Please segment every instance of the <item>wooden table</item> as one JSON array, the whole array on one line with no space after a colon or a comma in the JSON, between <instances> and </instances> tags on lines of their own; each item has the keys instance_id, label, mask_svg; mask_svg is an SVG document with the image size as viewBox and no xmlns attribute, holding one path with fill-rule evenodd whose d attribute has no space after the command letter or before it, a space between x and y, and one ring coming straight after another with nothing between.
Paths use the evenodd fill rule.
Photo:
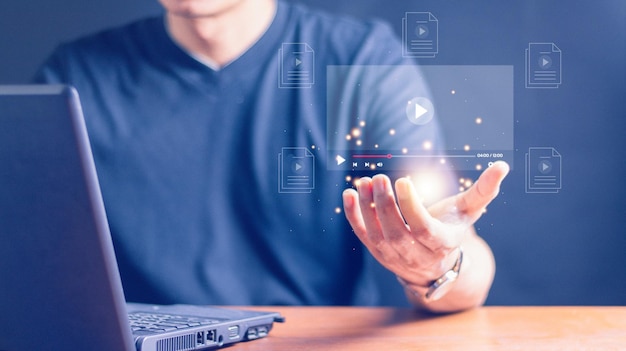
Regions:
<instances>
[{"instance_id":1,"label":"wooden table","mask_svg":"<svg viewBox=\"0 0 626 351\"><path fill-rule=\"evenodd\" d=\"M276 323L268 338L239 344L229 349L234 351L245 350L281 351L312 350L356 350L360 351L377 350L576 350L626 350L626 307L485 307L456 314L436 316L420 313L410 309L337 307L259 307L250 309L280 311L286 318L285 324Z\"/></svg>"}]
</instances>

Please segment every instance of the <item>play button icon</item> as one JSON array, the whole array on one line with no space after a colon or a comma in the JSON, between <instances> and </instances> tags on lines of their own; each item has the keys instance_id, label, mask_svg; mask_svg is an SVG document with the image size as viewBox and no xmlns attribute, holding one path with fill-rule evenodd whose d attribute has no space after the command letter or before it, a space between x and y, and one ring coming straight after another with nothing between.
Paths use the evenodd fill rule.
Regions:
<instances>
[{"instance_id":1,"label":"play button icon","mask_svg":"<svg viewBox=\"0 0 626 351\"><path fill-rule=\"evenodd\" d=\"M345 158L340 155L336 155L335 159L337 163L337 165L339 165L343 164L346 160Z\"/></svg>"},{"instance_id":2,"label":"play button icon","mask_svg":"<svg viewBox=\"0 0 626 351\"><path fill-rule=\"evenodd\" d=\"M415 113L415 118L416 120L428 113L428 109L427 109L419 104L416 103L414 107Z\"/></svg>"},{"instance_id":3,"label":"play button icon","mask_svg":"<svg viewBox=\"0 0 626 351\"><path fill-rule=\"evenodd\" d=\"M299 161L293 161L291 167L294 172L300 173L301 171L304 167Z\"/></svg>"},{"instance_id":4,"label":"play button icon","mask_svg":"<svg viewBox=\"0 0 626 351\"><path fill-rule=\"evenodd\" d=\"M415 32L418 37L422 39L428 36L429 32L428 28L426 25L420 24L415 28Z\"/></svg>"},{"instance_id":5,"label":"play button icon","mask_svg":"<svg viewBox=\"0 0 626 351\"><path fill-rule=\"evenodd\" d=\"M422 97L415 97L408 102L406 108L406 115L410 122L417 125L423 125L431 121L434 115L434 107L430 100L426 98Z\"/></svg>"},{"instance_id":6,"label":"play button icon","mask_svg":"<svg viewBox=\"0 0 626 351\"><path fill-rule=\"evenodd\" d=\"M552 168L552 164L547 160L541 160L538 165L538 170L543 174L547 174L551 172Z\"/></svg>"},{"instance_id":7,"label":"play button icon","mask_svg":"<svg viewBox=\"0 0 626 351\"><path fill-rule=\"evenodd\" d=\"M546 55L541 55L538 60L538 63L541 69L549 69L552 65L552 60L550 56Z\"/></svg>"}]
</instances>

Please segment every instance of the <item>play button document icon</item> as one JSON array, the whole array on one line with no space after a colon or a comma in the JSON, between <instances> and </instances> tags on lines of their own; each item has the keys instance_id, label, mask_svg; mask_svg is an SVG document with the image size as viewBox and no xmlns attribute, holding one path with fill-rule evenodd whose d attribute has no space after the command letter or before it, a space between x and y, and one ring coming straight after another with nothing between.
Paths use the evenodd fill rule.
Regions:
<instances>
[{"instance_id":1,"label":"play button document icon","mask_svg":"<svg viewBox=\"0 0 626 351\"><path fill-rule=\"evenodd\" d=\"M315 156L305 147L283 147L281 151L278 155L278 169L279 173L278 190L281 193L310 193L315 187Z\"/></svg>"},{"instance_id":2,"label":"play button document icon","mask_svg":"<svg viewBox=\"0 0 626 351\"><path fill-rule=\"evenodd\" d=\"M434 115L434 107L430 100L426 98L422 97L415 97L407 103L406 111L406 115L410 122L417 125L422 125L426 124L431 121Z\"/></svg>"},{"instance_id":3,"label":"play button document icon","mask_svg":"<svg viewBox=\"0 0 626 351\"><path fill-rule=\"evenodd\" d=\"M558 193L561 188L562 155L557 150L551 147L530 147L528 152L525 156L526 174L526 193Z\"/></svg>"}]
</instances>

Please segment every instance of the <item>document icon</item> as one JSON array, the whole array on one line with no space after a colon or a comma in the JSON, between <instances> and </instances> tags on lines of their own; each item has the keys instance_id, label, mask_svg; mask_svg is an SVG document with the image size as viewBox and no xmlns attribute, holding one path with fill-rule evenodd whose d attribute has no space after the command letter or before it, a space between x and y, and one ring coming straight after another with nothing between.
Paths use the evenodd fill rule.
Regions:
<instances>
[{"instance_id":1,"label":"document icon","mask_svg":"<svg viewBox=\"0 0 626 351\"><path fill-rule=\"evenodd\" d=\"M526 88L557 88L561 83L561 75L562 51L553 43L529 43L529 47L525 50L526 84Z\"/></svg>"},{"instance_id":2,"label":"document icon","mask_svg":"<svg viewBox=\"0 0 626 351\"><path fill-rule=\"evenodd\" d=\"M307 43L282 43L279 53L279 88L309 88L315 83L315 73L314 69L315 59L315 54L312 48Z\"/></svg>"},{"instance_id":3,"label":"document icon","mask_svg":"<svg viewBox=\"0 0 626 351\"><path fill-rule=\"evenodd\" d=\"M557 193L561 188L561 156L553 147L531 147L525 156L526 174L526 193Z\"/></svg>"},{"instance_id":4,"label":"document icon","mask_svg":"<svg viewBox=\"0 0 626 351\"><path fill-rule=\"evenodd\" d=\"M431 12L406 12L402 21L403 51L403 57L434 58L438 51L438 20Z\"/></svg>"},{"instance_id":5,"label":"document icon","mask_svg":"<svg viewBox=\"0 0 626 351\"><path fill-rule=\"evenodd\" d=\"M278 157L279 177L279 193L310 193L315 187L315 157L306 147L283 147Z\"/></svg>"}]
</instances>

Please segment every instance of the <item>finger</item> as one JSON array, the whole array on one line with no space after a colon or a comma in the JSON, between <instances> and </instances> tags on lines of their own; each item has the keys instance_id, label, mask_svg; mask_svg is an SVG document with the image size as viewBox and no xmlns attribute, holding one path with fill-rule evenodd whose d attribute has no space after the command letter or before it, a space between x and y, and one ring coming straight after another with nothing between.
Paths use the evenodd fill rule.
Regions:
<instances>
[{"instance_id":1,"label":"finger","mask_svg":"<svg viewBox=\"0 0 626 351\"><path fill-rule=\"evenodd\" d=\"M353 230L359 239L363 241L368 241L367 233L364 221L362 216L361 211L358 200L359 197L357 192L353 189L345 189L342 195L344 211L345 215Z\"/></svg>"},{"instance_id":2,"label":"finger","mask_svg":"<svg viewBox=\"0 0 626 351\"><path fill-rule=\"evenodd\" d=\"M393 242L398 242L405 239L408 232L405 222L395 200L395 196L393 192L389 178L384 175L380 174L373 177L372 182L373 194L376 211L382 230L383 235L386 240Z\"/></svg>"},{"instance_id":3,"label":"finger","mask_svg":"<svg viewBox=\"0 0 626 351\"><path fill-rule=\"evenodd\" d=\"M401 262L401 267L417 267L423 264L424 259L432 256L429 249L420 243L412 233L404 219L396 200L392 187L391 182L387 176L383 175L376 175L372 179L375 206L384 239L377 246L378 251L385 262Z\"/></svg>"},{"instance_id":4,"label":"finger","mask_svg":"<svg viewBox=\"0 0 626 351\"><path fill-rule=\"evenodd\" d=\"M468 214L482 213L485 207L498 195L501 183L508 173L510 169L508 164L503 161L498 161L486 169L472 187L471 187L465 192L458 195L456 206L457 204L458 211Z\"/></svg>"},{"instance_id":5,"label":"finger","mask_svg":"<svg viewBox=\"0 0 626 351\"><path fill-rule=\"evenodd\" d=\"M433 219L421 201L412 182L406 178L401 178L396 181L395 187L398 199L398 203L401 211L410 229L415 235L425 231L429 231L430 226Z\"/></svg>"},{"instance_id":6,"label":"finger","mask_svg":"<svg viewBox=\"0 0 626 351\"><path fill-rule=\"evenodd\" d=\"M382 228L378 219L373 197L372 180L368 177L362 177L357 183L358 199L361 214L366 230L368 241L376 245L383 240Z\"/></svg>"},{"instance_id":7,"label":"finger","mask_svg":"<svg viewBox=\"0 0 626 351\"><path fill-rule=\"evenodd\" d=\"M432 252L435 252L453 248L456 242L453 238L448 238L439 221L433 218L421 201L412 182L406 178L402 178L396 181L396 191L400 208L409 227L413 237Z\"/></svg>"},{"instance_id":8,"label":"finger","mask_svg":"<svg viewBox=\"0 0 626 351\"><path fill-rule=\"evenodd\" d=\"M389 247L385 242L378 222L373 221L368 225L377 229L368 229L365 218L375 218L376 213L373 209L373 202L364 200L363 203L367 202L366 206L362 207L361 197L358 192L352 189L346 189L343 193L344 212L354 231L357 236L365 246L377 260L383 264L389 264L384 257L389 257L389 253L392 252ZM367 196L367 188L371 179L366 178L360 191ZM356 187L360 186L360 181ZM362 213L366 213L365 217Z\"/></svg>"}]
</instances>

